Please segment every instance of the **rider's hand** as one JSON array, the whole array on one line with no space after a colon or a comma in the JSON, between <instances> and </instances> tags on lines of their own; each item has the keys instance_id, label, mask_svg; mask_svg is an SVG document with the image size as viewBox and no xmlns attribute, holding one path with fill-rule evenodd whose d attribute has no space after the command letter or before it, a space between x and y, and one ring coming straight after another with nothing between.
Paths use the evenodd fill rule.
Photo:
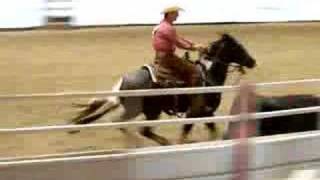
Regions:
<instances>
[{"instance_id":1,"label":"rider's hand","mask_svg":"<svg viewBox=\"0 0 320 180\"><path fill-rule=\"evenodd\" d=\"M201 52L205 52L207 48L207 47L201 44L197 44L193 45L194 50Z\"/></svg>"}]
</instances>

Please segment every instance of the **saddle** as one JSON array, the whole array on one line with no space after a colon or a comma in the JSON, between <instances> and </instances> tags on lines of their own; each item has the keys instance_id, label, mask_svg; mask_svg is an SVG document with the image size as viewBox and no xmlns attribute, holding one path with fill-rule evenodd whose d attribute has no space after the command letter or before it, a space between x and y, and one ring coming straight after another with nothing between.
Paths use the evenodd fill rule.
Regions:
<instances>
[{"instance_id":1,"label":"saddle","mask_svg":"<svg viewBox=\"0 0 320 180\"><path fill-rule=\"evenodd\" d=\"M163 68L158 66L154 64L145 64L141 67L149 72L153 83L157 86L163 88L172 88L187 87L187 83L176 76L175 73L168 69ZM195 66L200 69L201 75L201 79L203 82L206 76L206 73L203 66L199 63L198 62L196 63L200 65L199 66Z\"/></svg>"}]
</instances>

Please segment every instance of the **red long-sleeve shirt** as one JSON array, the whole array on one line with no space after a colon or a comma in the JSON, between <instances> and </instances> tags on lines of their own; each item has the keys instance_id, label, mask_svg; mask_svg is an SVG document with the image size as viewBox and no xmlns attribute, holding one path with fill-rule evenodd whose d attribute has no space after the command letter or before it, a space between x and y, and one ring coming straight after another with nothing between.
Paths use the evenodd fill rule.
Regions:
<instances>
[{"instance_id":1,"label":"red long-sleeve shirt","mask_svg":"<svg viewBox=\"0 0 320 180\"><path fill-rule=\"evenodd\" d=\"M152 41L153 49L158 52L174 53L176 49L176 47L183 49L191 49L192 47L193 42L191 41L178 36L175 29L171 23L165 20L162 20L160 24L155 27L153 31L153 36Z\"/></svg>"}]
</instances>

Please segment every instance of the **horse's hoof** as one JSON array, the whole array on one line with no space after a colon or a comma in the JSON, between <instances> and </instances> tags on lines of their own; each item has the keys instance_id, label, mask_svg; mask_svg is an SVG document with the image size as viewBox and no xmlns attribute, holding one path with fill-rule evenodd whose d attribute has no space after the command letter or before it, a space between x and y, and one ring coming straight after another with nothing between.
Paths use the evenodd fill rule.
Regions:
<instances>
[{"instance_id":1,"label":"horse's hoof","mask_svg":"<svg viewBox=\"0 0 320 180\"><path fill-rule=\"evenodd\" d=\"M222 140L229 140L230 139L228 134L224 134L222 138Z\"/></svg>"},{"instance_id":2,"label":"horse's hoof","mask_svg":"<svg viewBox=\"0 0 320 180\"><path fill-rule=\"evenodd\" d=\"M164 146L168 146L172 145L172 142L171 144L168 140L167 142L162 142L161 145Z\"/></svg>"},{"instance_id":3,"label":"horse's hoof","mask_svg":"<svg viewBox=\"0 0 320 180\"><path fill-rule=\"evenodd\" d=\"M80 130L71 130L73 131L68 131L68 134L75 134L80 132Z\"/></svg>"},{"instance_id":4,"label":"horse's hoof","mask_svg":"<svg viewBox=\"0 0 320 180\"><path fill-rule=\"evenodd\" d=\"M209 140L212 141L217 140L219 136L218 137L218 133L214 132L210 133L209 137L210 135Z\"/></svg>"},{"instance_id":5,"label":"horse's hoof","mask_svg":"<svg viewBox=\"0 0 320 180\"><path fill-rule=\"evenodd\" d=\"M178 141L178 144L189 144L196 143L196 141L194 140L182 139Z\"/></svg>"},{"instance_id":6,"label":"horse's hoof","mask_svg":"<svg viewBox=\"0 0 320 180\"><path fill-rule=\"evenodd\" d=\"M169 143L171 142L165 139L162 139L158 141L159 144L163 146L168 146L173 144L171 143Z\"/></svg>"}]
</instances>

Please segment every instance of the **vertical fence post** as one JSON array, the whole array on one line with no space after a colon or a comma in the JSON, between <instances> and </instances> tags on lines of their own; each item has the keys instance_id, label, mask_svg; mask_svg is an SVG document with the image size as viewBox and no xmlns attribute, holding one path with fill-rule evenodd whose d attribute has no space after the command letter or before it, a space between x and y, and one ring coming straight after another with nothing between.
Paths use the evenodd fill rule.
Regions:
<instances>
[{"instance_id":1,"label":"vertical fence post","mask_svg":"<svg viewBox=\"0 0 320 180\"><path fill-rule=\"evenodd\" d=\"M237 139L238 143L234 146L233 153L233 169L234 173L233 180L248 180L249 150L249 146L248 137L255 134L255 123L248 122L248 112L255 112L255 92L253 86L247 83L243 83L240 87L239 98L238 104L234 107L233 111L240 113L241 120L239 123L238 129L233 129L235 130L232 134L231 139Z\"/></svg>"}]
</instances>

